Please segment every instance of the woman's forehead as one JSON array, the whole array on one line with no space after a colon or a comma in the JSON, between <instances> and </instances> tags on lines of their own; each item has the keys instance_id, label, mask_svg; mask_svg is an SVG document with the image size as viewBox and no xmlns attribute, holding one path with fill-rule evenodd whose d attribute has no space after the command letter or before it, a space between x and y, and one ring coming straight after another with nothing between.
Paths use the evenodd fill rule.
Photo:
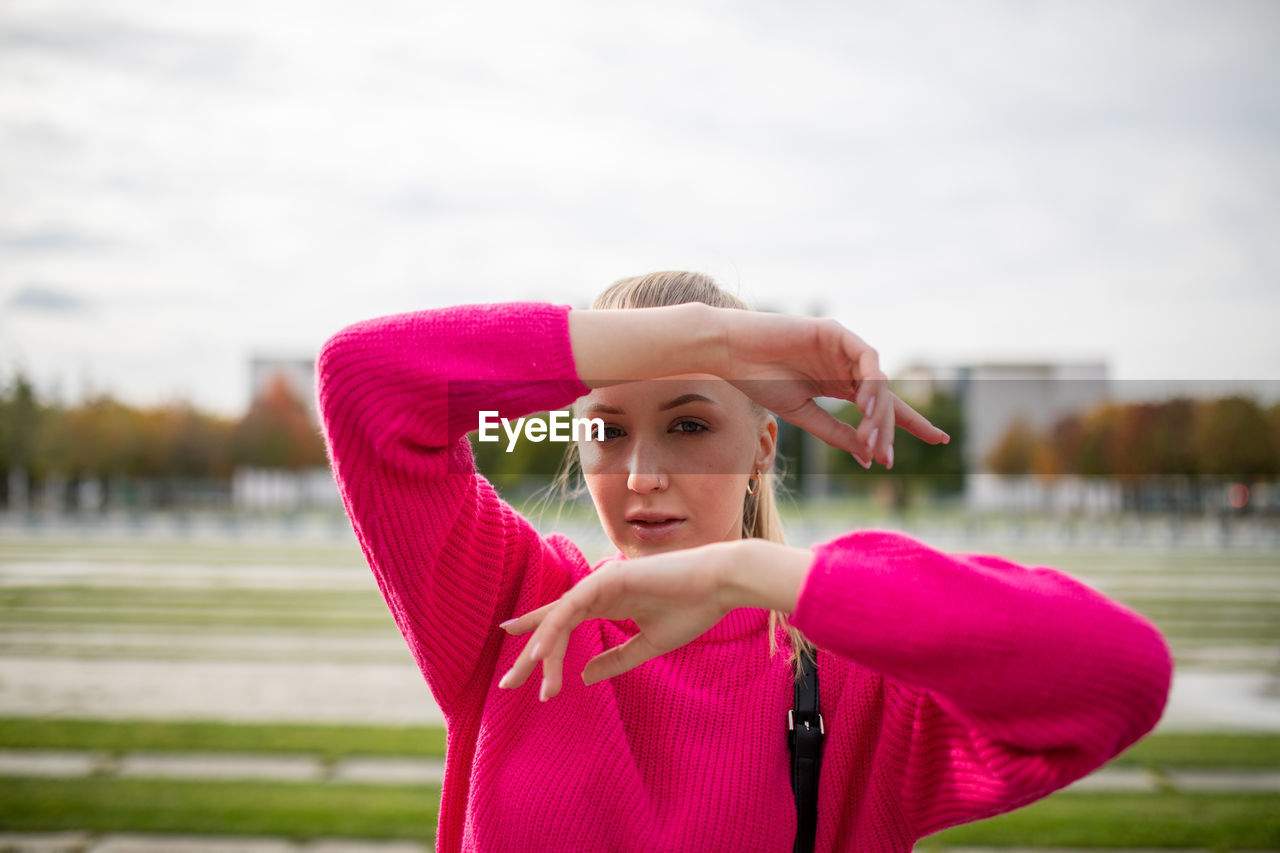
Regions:
<instances>
[{"instance_id":1,"label":"woman's forehead","mask_svg":"<svg viewBox=\"0 0 1280 853\"><path fill-rule=\"evenodd\" d=\"M708 405L726 408L740 406L746 402L745 396L728 382L709 374L689 374L680 376L618 384L596 389L577 400L574 406L575 411L587 414L594 410L606 413L635 413L673 410L683 406Z\"/></svg>"}]
</instances>

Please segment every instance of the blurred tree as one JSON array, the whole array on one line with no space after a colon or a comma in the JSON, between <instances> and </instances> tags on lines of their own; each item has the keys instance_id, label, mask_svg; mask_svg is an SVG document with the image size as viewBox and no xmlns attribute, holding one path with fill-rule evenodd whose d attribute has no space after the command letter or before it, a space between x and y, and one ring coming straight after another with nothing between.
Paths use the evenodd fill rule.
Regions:
<instances>
[{"instance_id":1,"label":"blurred tree","mask_svg":"<svg viewBox=\"0 0 1280 853\"><path fill-rule=\"evenodd\" d=\"M138 424L139 412L120 403L108 395L101 395L86 401L75 408L63 412L61 418L64 443L64 465L70 472L104 479L136 473L142 438Z\"/></svg>"},{"instance_id":2,"label":"blurred tree","mask_svg":"<svg viewBox=\"0 0 1280 853\"><path fill-rule=\"evenodd\" d=\"M1032 473L1039 438L1025 418L1018 417L1009 424L983 460L986 467L994 473L1003 476L1024 476Z\"/></svg>"},{"instance_id":3,"label":"blurred tree","mask_svg":"<svg viewBox=\"0 0 1280 853\"><path fill-rule=\"evenodd\" d=\"M162 420L166 436L164 468L167 473L179 476L225 478L231 476L233 465L232 443L236 424L231 421L198 411L184 401L164 408ZM322 445L317 460L315 444L321 439L309 427L309 418L308 427L299 431L299 439L308 455L300 455L301 465L324 465L325 461ZM298 429L297 425L291 423L292 428Z\"/></svg>"},{"instance_id":4,"label":"blurred tree","mask_svg":"<svg viewBox=\"0 0 1280 853\"><path fill-rule=\"evenodd\" d=\"M522 432L510 453L506 452L509 442L504 430L498 428L499 442L479 442L477 430L468 433L477 469L498 489L524 488L531 491L548 483L556 474L564 456L571 447L571 443L546 440L535 442L527 439ZM549 412L530 414L525 420L549 421Z\"/></svg>"},{"instance_id":5,"label":"blurred tree","mask_svg":"<svg viewBox=\"0 0 1280 853\"><path fill-rule=\"evenodd\" d=\"M1193 428L1195 454L1203 474L1229 478L1247 483L1264 478L1274 477L1280 469L1280 459L1272 426L1267 415L1254 400L1237 395L1201 403L1196 411Z\"/></svg>"},{"instance_id":6,"label":"blurred tree","mask_svg":"<svg viewBox=\"0 0 1280 853\"><path fill-rule=\"evenodd\" d=\"M1196 453L1193 437L1195 416L1197 405L1196 401L1189 398L1176 398L1156 404L1156 413L1147 440L1151 448L1152 464L1146 469L1146 473L1165 476L1194 476L1197 471Z\"/></svg>"},{"instance_id":7,"label":"blurred tree","mask_svg":"<svg viewBox=\"0 0 1280 853\"><path fill-rule=\"evenodd\" d=\"M1280 400L1270 406L1266 411L1266 418L1271 439L1273 450L1277 458L1280 458Z\"/></svg>"},{"instance_id":8,"label":"blurred tree","mask_svg":"<svg viewBox=\"0 0 1280 853\"><path fill-rule=\"evenodd\" d=\"M1085 413L1081 421L1082 427L1082 434L1072 472L1084 476L1106 476L1112 473L1113 469L1112 437L1116 431L1120 407L1114 404L1103 404Z\"/></svg>"},{"instance_id":9,"label":"blurred tree","mask_svg":"<svg viewBox=\"0 0 1280 853\"><path fill-rule=\"evenodd\" d=\"M899 511L924 498L950 496L963 493L965 468L964 459L965 435L962 405L957 396L935 388L929 394L900 395L904 402L916 409L932 423L950 435L952 440L946 445L929 445L912 436L899 425L895 429L894 452L894 467L889 471L878 465L867 471L849 455L827 448L827 470L854 482L885 482L883 493L889 495L892 505ZM835 412L838 418L856 427L861 421L863 415L853 404L847 403Z\"/></svg>"},{"instance_id":10,"label":"blurred tree","mask_svg":"<svg viewBox=\"0 0 1280 853\"><path fill-rule=\"evenodd\" d=\"M34 469L37 463L35 456L42 412L32 384L22 372L18 370L0 393L0 488L3 492L5 506L15 497L10 494L11 485L18 486L24 494L29 492Z\"/></svg>"},{"instance_id":11,"label":"blurred tree","mask_svg":"<svg viewBox=\"0 0 1280 853\"><path fill-rule=\"evenodd\" d=\"M295 396L284 377L276 377L269 382L253 403L248 413L235 427L233 441L233 458L236 463L253 467L299 469L326 465L327 461L322 437L312 422L305 405ZM180 454L171 448L168 463L176 463Z\"/></svg>"},{"instance_id":12,"label":"blurred tree","mask_svg":"<svg viewBox=\"0 0 1280 853\"><path fill-rule=\"evenodd\" d=\"M1060 418L1043 438L1016 422L1008 427L987 462L998 473L1070 474L1113 477L1121 487L1123 504L1127 508L1199 506L1202 496L1200 484L1203 479L1229 478L1246 484L1280 474L1280 431L1276 422L1280 417L1280 403L1265 411L1249 398L1237 396L1213 400L1172 399L1154 403L1104 404L1084 413Z\"/></svg>"}]
</instances>

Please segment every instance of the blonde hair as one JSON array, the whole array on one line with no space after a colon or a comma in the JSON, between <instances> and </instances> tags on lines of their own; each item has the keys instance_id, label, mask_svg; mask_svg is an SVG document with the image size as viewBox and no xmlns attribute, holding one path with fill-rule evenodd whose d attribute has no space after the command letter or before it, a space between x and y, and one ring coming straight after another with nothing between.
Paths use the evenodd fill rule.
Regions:
<instances>
[{"instance_id":1,"label":"blonde hair","mask_svg":"<svg viewBox=\"0 0 1280 853\"><path fill-rule=\"evenodd\" d=\"M596 297L592 310L625 309L670 306L692 302L698 302L717 307L750 310L740 299L719 287L711 277L701 273L678 271L662 271L616 281ZM744 496L742 538L758 538L781 544L785 543L777 502L778 476L773 469L761 472L758 494ZM776 656L778 649L776 635L778 626L782 626L787 635L791 652L788 658L798 680L803 672L800 654L816 661L816 648L798 629L789 624L785 613L771 609L768 628L770 657ZM562 496L575 493L570 484L577 461L576 445L572 445L552 485ZM773 416L755 401L751 401L754 410L761 418Z\"/></svg>"}]
</instances>

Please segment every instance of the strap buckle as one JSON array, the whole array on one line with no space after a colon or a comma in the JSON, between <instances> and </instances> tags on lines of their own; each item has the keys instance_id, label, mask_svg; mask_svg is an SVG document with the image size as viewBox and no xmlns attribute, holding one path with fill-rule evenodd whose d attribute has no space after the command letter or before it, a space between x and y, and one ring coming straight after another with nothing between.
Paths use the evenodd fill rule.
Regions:
<instances>
[{"instance_id":1,"label":"strap buckle","mask_svg":"<svg viewBox=\"0 0 1280 853\"><path fill-rule=\"evenodd\" d=\"M794 732L795 728L794 713L794 709L788 709L787 715L788 721L788 732ZM825 736L825 727L822 715L818 712L817 719L820 734ZM810 720L806 720L802 721L806 731L811 730L811 725Z\"/></svg>"}]
</instances>

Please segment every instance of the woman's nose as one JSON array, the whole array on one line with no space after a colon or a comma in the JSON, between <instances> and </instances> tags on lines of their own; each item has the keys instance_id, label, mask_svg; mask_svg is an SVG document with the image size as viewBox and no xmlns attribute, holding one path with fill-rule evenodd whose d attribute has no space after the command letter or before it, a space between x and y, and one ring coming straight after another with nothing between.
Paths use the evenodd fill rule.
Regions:
<instances>
[{"instance_id":1,"label":"woman's nose","mask_svg":"<svg viewBox=\"0 0 1280 853\"><path fill-rule=\"evenodd\" d=\"M629 490L639 493L662 491L666 489L669 483L669 478L663 470L659 460L651 448L645 448L637 444L632 453L629 462L627 486Z\"/></svg>"}]
</instances>

